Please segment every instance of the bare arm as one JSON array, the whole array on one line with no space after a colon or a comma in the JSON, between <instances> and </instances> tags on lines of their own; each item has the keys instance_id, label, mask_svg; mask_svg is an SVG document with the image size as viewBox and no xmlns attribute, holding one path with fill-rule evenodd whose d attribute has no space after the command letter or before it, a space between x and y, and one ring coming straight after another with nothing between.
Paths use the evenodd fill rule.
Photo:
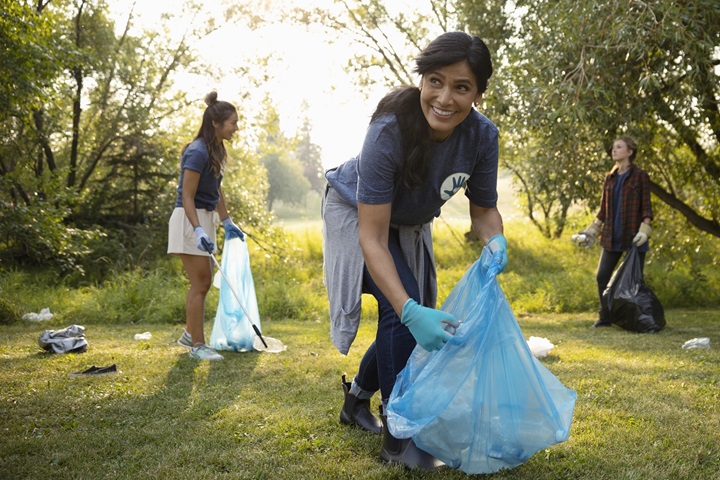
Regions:
<instances>
[{"instance_id":1,"label":"bare arm","mask_svg":"<svg viewBox=\"0 0 720 480\"><path fill-rule=\"evenodd\" d=\"M397 272L393 259L388 247L388 239L391 211L391 203L374 205L358 203L359 229L359 241L368 270L376 284L391 304L396 312L400 317L404 305L410 297L405 290Z\"/></svg>"},{"instance_id":2,"label":"bare arm","mask_svg":"<svg viewBox=\"0 0 720 480\"><path fill-rule=\"evenodd\" d=\"M473 231L482 242L486 244L490 238L497 234L503 234L503 223L501 215L496 207L488 208L478 206L470 202L470 213L472 228Z\"/></svg>"},{"instance_id":3,"label":"bare arm","mask_svg":"<svg viewBox=\"0 0 720 480\"><path fill-rule=\"evenodd\" d=\"M224 197L224 195L221 188L219 188L219 201L217 207L217 209L220 220L224 220L229 217L229 213L227 209Z\"/></svg>"},{"instance_id":4,"label":"bare arm","mask_svg":"<svg viewBox=\"0 0 720 480\"><path fill-rule=\"evenodd\" d=\"M195 206L194 198L197 191L200 178L200 172L188 169L186 169L183 174L182 195L182 202L185 213L193 228L197 227L200 224Z\"/></svg>"}]
</instances>

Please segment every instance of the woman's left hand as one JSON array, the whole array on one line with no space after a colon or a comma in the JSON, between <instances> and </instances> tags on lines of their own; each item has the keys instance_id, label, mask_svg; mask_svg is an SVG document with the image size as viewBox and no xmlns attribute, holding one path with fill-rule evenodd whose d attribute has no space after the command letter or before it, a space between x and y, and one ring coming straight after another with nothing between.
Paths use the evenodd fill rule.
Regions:
<instances>
[{"instance_id":1,"label":"woman's left hand","mask_svg":"<svg viewBox=\"0 0 720 480\"><path fill-rule=\"evenodd\" d=\"M226 217L222 222L227 238L232 238L239 237L243 242L245 238L244 234L237 225L234 224L230 217Z\"/></svg>"},{"instance_id":2,"label":"woman's left hand","mask_svg":"<svg viewBox=\"0 0 720 480\"><path fill-rule=\"evenodd\" d=\"M652 229L648 223L642 222L640 225L638 233L635 236L633 240L633 245L640 246L647 242L649 237L652 232Z\"/></svg>"},{"instance_id":3,"label":"woman's left hand","mask_svg":"<svg viewBox=\"0 0 720 480\"><path fill-rule=\"evenodd\" d=\"M499 256L501 265L499 271L500 273L504 271L508 264L507 241L503 234L497 234L492 237L488 240L487 246L494 257Z\"/></svg>"}]
</instances>

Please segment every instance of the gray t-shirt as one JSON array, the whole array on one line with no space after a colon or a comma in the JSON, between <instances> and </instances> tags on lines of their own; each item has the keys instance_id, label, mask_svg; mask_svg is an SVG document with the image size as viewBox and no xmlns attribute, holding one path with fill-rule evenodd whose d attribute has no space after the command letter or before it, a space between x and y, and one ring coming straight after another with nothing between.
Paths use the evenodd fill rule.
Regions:
<instances>
[{"instance_id":1,"label":"gray t-shirt","mask_svg":"<svg viewBox=\"0 0 720 480\"><path fill-rule=\"evenodd\" d=\"M468 185L465 194L473 204L482 207L495 207L497 202L498 130L490 120L473 109L463 122L456 127L450 138L433 146L432 157L427 180L423 185L411 190L397 180L402 169L404 158L400 131L395 115L384 115L369 124L360 154L336 168L326 172L327 181L345 200L356 206L358 202L369 204L379 204L392 203L391 223L399 225L417 225L427 223L439 215L441 206L464 186Z\"/></svg>"},{"instance_id":2,"label":"gray t-shirt","mask_svg":"<svg viewBox=\"0 0 720 480\"><path fill-rule=\"evenodd\" d=\"M199 172L200 176L198 187L194 199L196 208L214 211L219 201L219 189L221 184L222 176L216 177L214 171L211 166L210 157L205 142L201 139L195 139L185 150L181 159L181 170L177 190L176 207L183 207L182 198L182 188L185 169L188 169Z\"/></svg>"}]
</instances>

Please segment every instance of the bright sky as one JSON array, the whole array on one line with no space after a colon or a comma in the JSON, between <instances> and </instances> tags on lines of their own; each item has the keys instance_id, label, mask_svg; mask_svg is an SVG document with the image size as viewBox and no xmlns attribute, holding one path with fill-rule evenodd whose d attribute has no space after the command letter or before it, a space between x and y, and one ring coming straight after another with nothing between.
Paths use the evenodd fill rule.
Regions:
<instances>
[{"instance_id":1,"label":"bright sky","mask_svg":"<svg viewBox=\"0 0 720 480\"><path fill-rule=\"evenodd\" d=\"M195 47L206 60L228 69L233 66L246 65L254 58L273 52L278 56L277 66L272 73L273 77L266 86L281 116L281 126L288 136L299 130L300 123L304 115L309 116L312 126L311 140L322 148L323 166L331 168L358 154L369 118L377 102L385 92L384 87L370 93L367 98L357 92L350 78L342 69L350 54L347 44L330 44L317 33L311 33L298 26L277 24L255 31L234 27L224 27ZM207 92L216 89L222 99L238 98L249 85L236 77L226 76L219 85L204 78L186 78L184 88L191 97L202 99ZM179 10L183 0L166 0L162 2L151 2L139 0L134 9L139 24L155 24L163 11ZM108 0L111 10L118 19L117 23L124 23L133 0ZM286 0L294 6L301 6L330 4L332 0ZM304 100L308 103L308 110L306 114L300 110ZM259 112L245 112L246 115L255 115ZM211 2L208 6L218 10ZM276 0L272 4L284 3Z\"/></svg>"}]
</instances>

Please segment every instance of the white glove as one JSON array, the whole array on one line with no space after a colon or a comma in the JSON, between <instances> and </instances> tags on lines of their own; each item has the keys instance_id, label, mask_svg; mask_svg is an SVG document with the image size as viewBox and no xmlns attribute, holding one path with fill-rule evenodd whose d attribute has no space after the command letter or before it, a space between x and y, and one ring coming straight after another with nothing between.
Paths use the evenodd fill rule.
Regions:
<instances>
[{"instance_id":1,"label":"white glove","mask_svg":"<svg viewBox=\"0 0 720 480\"><path fill-rule=\"evenodd\" d=\"M573 241L575 241L578 245L586 248L590 248L596 241L598 236L601 232L601 228L593 221L586 229L580 231L577 235L573 236Z\"/></svg>"},{"instance_id":2,"label":"white glove","mask_svg":"<svg viewBox=\"0 0 720 480\"><path fill-rule=\"evenodd\" d=\"M645 223L646 222L641 222L638 233L635 236L633 240L633 245L640 246L647 242L649 237L652 232L652 229L649 224Z\"/></svg>"}]
</instances>

